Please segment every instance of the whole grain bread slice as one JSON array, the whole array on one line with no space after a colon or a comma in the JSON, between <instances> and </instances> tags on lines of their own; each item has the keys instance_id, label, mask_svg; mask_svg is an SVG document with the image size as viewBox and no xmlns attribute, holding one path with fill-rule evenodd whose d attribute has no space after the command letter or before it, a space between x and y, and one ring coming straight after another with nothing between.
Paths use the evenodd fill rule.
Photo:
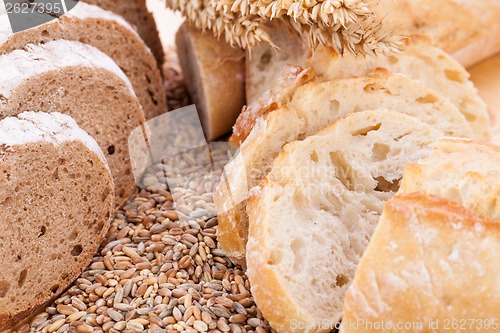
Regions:
<instances>
[{"instance_id":1,"label":"whole grain bread slice","mask_svg":"<svg viewBox=\"0 0 500 333\"><path fill-rule=\"evenodd\" d=\"M384 204L397 191L405 164L430 155L431 145L442 133L417 119L400 113L379 110L354 113L304 140L289 144L274 162L271 171L250 199L247 210L250 218L250 229L247 251L248 276L255 302L272 327L279 332L329 332L341 318L344 295L353 277L357 265L373 233Z\"/></svg>"},{"instance_id":2,"label":"whole grain bread slice","mask_svg":"<svg viewBox=\"0 0 500 333\"><path fill-rule=\"evenodd\" d=\"M374 235L358 267L354 280L348 290L345 299L342 333L381 332L361 323L396 323L392 325L385 324L383 332L401 332L404 323L413 323L405 326L404 332L421 332L426 331L445 332L447 323L461 323L465 314L469 323L484 323L498 317L500 305L500 295L498 255L500 248L500 221L480 218L470 211L453 202L430 195L417 193L409 195L399 195L387 203ZM496 332L495 327L478 329L473 326L470 332Z\"/></svg>"},{"instance_id":3,"label":"whole grain bread slice","mask_svg":"<svg viewBox=\"0 0 500 333\"><path fill-rule=\"evenodd\" d=\"M112 58L128 77L143 108L147 119L157 116L166 112L166 99L161 74L153 55L134 29L120 16L95 6L80 1L73 10L58 19L31 29L17 33L9 37L0 47L0 54L6 54L18 49L23 49L29 44L40 44L60 39L79 41L95 47Z\"/></svg>"},{"instance_id":4,"label":"whole grain bread slice","mask_svg":"<svg viewBox=\"0 0 500 333\"><path fill-rule=\"evenodd\" d=\"M0 119L10 116L14 116L27 110L34 110L50 112L57 110L73 117L81 127L96 139L109 162L116 185L116 205L121 206L133 191L135 184L128 148L128 137L135 128L143 126L145 119L143 111L134 93L131 83L113 60L95 48L78 42L62 40L56 40L40 46L30 45L24 50L17 50L5 55L0 55L0 66L4 71L0 77ZM148 163L144 161L134 161L137 165Z\"/></svg>"},{"instance_id":5,"label":"whole grain bread slice","mask_svg":"<svg viewBox=\"0 0 500 333\"><path fill-rule=\"evenodd\" d=\"M220 184L214 198L217 205L219 222L218 239L221 246L231 258L240 263L244 262L246 239L248 228L245 207L245 200L249 190L258 185L268 172L272 162L287 143L307 137L314 134L327 125L351 113L381 107L413 116L441 131L448 136L473 137L472 130L462 114L448 100L418 81L413 80L401 75L393 75L384 70L378 70L369 77L355 78L320 83L312 82L299 87L285 105L262 115L247 138L240 147L240 155L229 163L225 169L225 175Z\"/></svg>"},{"instance_id":6,"label":"whole grain bread slice","mask_svg":"<svg viewBox=\"0 0 500 333\"><path fill-rule=\"evenodd\" d=\"M183 70L187 87L193 101L196 105L207 140L211 141L225 134L229 133L245 102L245 84L244 80L245 60L245 52L241 49L233 47L222 40L219 40L210 33L200 31L188 23L184 23L176 34L176 42L180 64Z\"/></svg>"},{"instance_id":7,"label":"whole grain bread slice","mask_svg":"<svg viewBox=\"0 0 500 333\"><path fill-rule=\"evenodd\" d=\"M125 18L136 30L154 55L159 65L163 64L164 58L164 54L157 26L153 16L148 9L145 0L111 1L113 0L85 0L87 3L98 6L106 10L111 11Z\"/></svg>"},{"instance_id":8,"label":"whole grain bread slice","mask_svg":"<svg viewBox=\"0 0 500 333\"><path fill-rule=\"evenodd\" d=\"M464 207L482 219L500 221L500 147L471 140L451 138L444 138L435 143L432 156L406 166L401 187L398 193L406 194L419 192L448 199Z\"/></svg>"},{"instance_id":9,"label":"whole grain bread slice","mask_svg":"<svg viewBox=\"0 0 500 333\"><path fill-rule=\"evenodd\" d=\"M2 266L0 273L0 332L10 328L37 308L63 292L87 266L107 233L113 212L114 189L112 177L103 154L96 142L68 116L57 113L42 113L26 112L14 117L6 118L0 121L0 209L2 213L0 244L0 255Z\"/></svg>"},{"instance_id":10,"label":"whole grain bread slice","mask_svg":"<svg viewBox=\"0 0 500 333\"><path fill-rule=\"evenodd\" d=\"M326 81L355 76L363 76L377 67L381 67L395 73L400 73L421 81L447 98L454 104L470 123L477 137L488 141L491 137L491 124L486 104L480 99L477 90L469 79L469 74L457 61L440 49L432 45L427 38L419 37L411 37L406 39L403 52L389 56L367 57L355 56L347 53L342 57L331 49L327 48L317 50L309 61L310 65L315 71L319 81Z\"/></svg>"}]
</instances>

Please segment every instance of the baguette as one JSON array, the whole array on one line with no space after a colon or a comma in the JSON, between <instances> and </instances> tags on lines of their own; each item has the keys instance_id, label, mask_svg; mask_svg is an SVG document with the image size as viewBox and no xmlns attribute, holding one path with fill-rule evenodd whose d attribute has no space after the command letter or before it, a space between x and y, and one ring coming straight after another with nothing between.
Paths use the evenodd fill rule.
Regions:
<instances>
[{"instance_id":1,"label":"baguette","mask_svg":"<svg viewBox=\"0 0 500 333\"><path fill-rule=\"evenodd\" d=\"M248 221L246 217L245 200L249 190L258 184L268 173L271 163L287 143L307 137L314 134L329 124L351 113L380 107L386 108L413 116L440 130L446 135L472 137L472 130L462 114L446 99L419 82L400 75L393 75L383 70L375 71L370 77L345 79L333 82L311 83L304 85L297 89L287 104L274 110L268 110L257 122L250 134L240 147L240 155L226 166L225 175L215 193L214 199L218 209L219 222L218 237L220 245L235 262L244 263L246 241L248 230Z\"/></svg>"},{"instance_id":2,"label":"baguette","mask_svg":"<svg viewBox=\"0 0 500 333\"><path fill-rule=\"evenodd\" d=\"M304 140L289 144L274 162L269 174L250 198L247 211L250 219L250 229L247 251L248 276L250 281L252 294L258 307L273 328L279 332L328 332L341 318L344 295L352 279L359 260L369 242L385 202L397 191L405 164L427 156L430 152L430 146L442 133L417 119L400 113L387 111L366 111L352 114Z\"/></svg>"},{"instance_id":3,"label":"baguette","mask_svg":"<svg viewBox=\"0 0 500 333\"><path fill-rule=\"evenodd\" d=\"M0 245L0 256L2 263L0 274L0 332L10 328L39 307L62 293L81 273L88 265L106 234L112 218L114 192L113 181L105 158L97 143L68 116L57 113L46 114L42 113L26 112L14 117L6 118L0 121L0 209L2 213Z\"/></svg>"},{"instance_id":4,"label":"baguette","mask_svg":"<svg viewBox=\"0 0 500 333\"><path fill-rule=\"evenodd\" d=\"M479 218L471 212L455 203L429 195L415 193L410 195L400 195L387 203L374 235L360 263L353 282L349 288L345 300L342 333L385 332L449 332L451 327L464 326L463 321L467 321L466 332L498 332L498 327L490 324L499 316L500 296L498 254L500 250L500 221ZM374 324L381 328L374 330Z\"/></svg>"}]
</instances>

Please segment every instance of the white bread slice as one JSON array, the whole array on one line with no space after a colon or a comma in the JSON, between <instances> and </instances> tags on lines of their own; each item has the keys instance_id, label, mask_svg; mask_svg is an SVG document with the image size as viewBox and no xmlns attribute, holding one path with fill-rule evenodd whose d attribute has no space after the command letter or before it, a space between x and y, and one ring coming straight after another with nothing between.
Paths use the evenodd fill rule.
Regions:
<instances>
[{"instance_id":1,"label":"white bread slice","mask_svg":"<svg viewBox=\"0 0 500 333\"><path fill-rule=\"evenodd\" d=\"M134 93L131 83L113 60L98 50L88 45L73 41L57 40L40 46L30 45L24 50L17 50L5 55L0 55L0 67L2 71L0 78L0 119L10 116L14 116L27 110L50 111L58 110L73 117L81 127L96 139L109 162L116 185L116 206L122 205L133 191L135 185L128 148L128 136L134 129L143 125L145 121L144 113ZM148 161L133 161L138 164Z\"/></svg>"},{"instance_id":2,"label":"white bread slice","mask_svg":"<svg viewBox=\"0 0 500 333\"><path fill-rule=\"evenodd\" d=\"M295 66L302 66L305 62L308 55L309 48L306 38L298 36L296 32L289 26L278 20L268 22L268 24L266 28L273 43L274 47L266 43L262 43L255 46L246 52L245 68L246 76L246 99L248 104L252 103L258 99L270 87L272 82L276 80L283 68L290 65Z\"/></svg>"},{"instance_id":3,"label":"white bread slice","mask_svg":"<svg viewBox=\"0 0 500 333\"><path fill-rule=\"evenodd\" d=\"M232 47L227 43L214 37L211 33L203 32L184 22L176 36L176 42L180 63L184 73L186 84L194 103L196 104L207 140L211 141L225 134L229 133L245 102L245 86L244 77L245 63L244 58L246 53L241 49Z\"/></svg>"},{"instance_id":4,"label":"white bread slice","mask_svg":"<svg viewBox=\"0 0 500 333\"><path fill-rule=\"evenodd\" d=\"M164 60L164 55L161 41L154 17L148 10L145 0L132 0L124 1L102 0L85 0L87 3L98 6L106 10L111 11L125 18L137 31L146 44L151 50L155 57L158 64L162 64Z\"/></svg>"},{"instance_id":5,"label":"white bread slice","mask_svg":"<svg viewBox=\"0 0 500 333\"><path fill-rule=\"evenodd\" d=\"M500 304L500 293L498 255L500 251L500 221L483 220L464 208L448 200L422 194L396 196L387 203L374 235L360 263L353 282L349 288L345 300L343 326L340 332L346 333L385 332L460 332L453 327L464 327L463 332L498 332L497 324L484 324L494 323L499 314ZM368 324L355 325L363 320L367 323L386 323L382 329L376 330ZM406 326L395 326L410 323ZM389 322L394 324L391 328Z\"/></svg>"},{"instance_id":6,"label":"white bread slice","mask_svg":"<svg viewBox=\"0 0 500 333\"><path fill-rule=\"evenodd\" d=\"M296 89L304 84L313 80L315 76L311 68L303 68L299 66L284 66L272 83L269 89L267 90L257 99L243 108L233 127L233 132L229 141L234 144L239 146L249 135L258 118L279 108L289 102Z\"/></svg>"},{"instance_id":7,"label":"white bread slice","mask_svg":"<svg viewBox=\"0 0 500 333\"><path fill-rule=\"evenodd\" d=\"M491 125L486 105L478 96L477 90L469 80L469 75L462 66L443 51L433 45L425 38L413 37L407 39L402 53L389 56L369 57L354 56L347 53L342 57L332 50L327 48L317 50L314 55L309 61L320 81L326 81L355 76L363 76L377 67L382 67L394 73L400 73L421 81L450 100L469 121L477 137L488 141L491 136L490 129Z\"/></svg>"},{"instance_id":8,"label":"white bread slice","mask_svg":"<svg viewBox=\"0 0 500 333\"><path fill-rule=\"evenodd\" d=\"M42 113L26 112L14 117L6 118L0 121L0 205L1 217L0 256L3 265L0 274L0 331L4 331L18 322L37 308L60 294L77 278L90 262L107 232L112 217L114 192L113 181L104 156L96 142L68 116L57 113Z\"/></svg>"},{"instance_id":9,"label":"white bread slice","mask_svg":"<svg viewBox=\"0 0 500 333\"><path fill-rule=\"evenodd\" d=\"M380 0L373 8L376 14L383 19L385 24L397 27L397 33L403 35L426 35L431 38L434 44L452 56L466 67L470 66L495 54L500 52L500 41L498 37L500 33L500 2L496 0L436 0L432 1L412 0Z\"/></svg>"},{"instance_id":10,"label":"white bread slice","mask_svg":"<svg viewBox=\"0 0 500 333\"><path fill-rule=\"evenodd\" d=\"M250 221L250 229L247 251L248 276L255 302L272 327L279 332L329 332L341 318L343 299L348 286L353 278L356 267L372 235L385 202L397 191L405 164L429 155L433 142L442 135L439 131L415 118L397 112L381 111L366 111L352 114L304 140L289 144L274 162L271 171L250 199L247 209ZM296 325L306 322L310 325Z\"/></svg>"},{"instance_id":11,"label":"white bread slice","mask_svg":"<svg viewBox=\"0 0 500 333\"><path fill-rule=\"evenodd\" d=\"M480 218L500 221L500 147L479 142L463 139L444 138L439 140L434 146L432 156L406 166L401 187L398 193L405 194L418 192L432 195L450 200L466 208Z\"/></svg>"},{"instance_id":12,"label":"white bread slice","mask_svg":"<svg viewBox=\"0 0 500 333\"><path fill-rule=\"evenodd\" d=\"M239 263L244 261L246 238L248 227L245 210L245 199L250 189L258 184L268 172L271 163L285 144L314 134L327 125L351 113L381 107L413 116L440 130L446 135L472 137L472 131L462 114L445 98L430 89L422 83L400 75L393 75L381 70L373 73L373 77L353 78L333 82L311 83L304 85L297 89L286 106L268 112L260 118L250 134L240 147L240 155L225 167L225 176L214 196L219 215L218 241L227 255Z\"/></svg>"},{"instance_id":13,"label":"white bread slice","mask_svg":"<svg viewBox=\"0 0 500 333\"><path fill-rule=\"evenodd\" d=\"M60 39L79 41L95 47L112 58L128 77L143 108L148 120L166 112L166 99L161 74L153 55L134 29L121 17L113 13L80 1L69 13L55 20L28 30L17 33L9 37L0 47L0 54L6 54L18 49L23 49L29 44L41 44Z\"/></svg>"}]
</instances>

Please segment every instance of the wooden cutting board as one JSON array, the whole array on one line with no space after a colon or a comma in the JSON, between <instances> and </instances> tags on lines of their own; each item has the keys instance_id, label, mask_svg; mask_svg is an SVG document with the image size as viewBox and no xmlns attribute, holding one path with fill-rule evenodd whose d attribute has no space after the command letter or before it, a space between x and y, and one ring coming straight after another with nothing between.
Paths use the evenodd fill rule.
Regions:
<instances>
[{"instance_id":1,"label":"wooden cutting board","mask_svg":"<svg viewBox=\"0 0 500 333\"><path fill-rule=\"evenodd\" d=\"M471 78L477 88L478 88L480 96L485 100L488 105L491 114L493 126L493 142L500 145L500 54L497 55L486 60L468 69L471 74Z\"/></svg>"}]
</instances>

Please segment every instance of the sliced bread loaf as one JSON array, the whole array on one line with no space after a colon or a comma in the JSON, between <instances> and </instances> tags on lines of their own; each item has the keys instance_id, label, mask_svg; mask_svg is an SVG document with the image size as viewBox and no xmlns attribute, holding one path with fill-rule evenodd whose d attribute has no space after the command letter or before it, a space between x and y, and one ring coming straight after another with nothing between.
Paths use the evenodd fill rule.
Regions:
<instances>
[{"instance_id":1,"label":"sliced bread loaf","mask_svg":"<svg viewBox=\"0 0 500 333\"><path fill-rule=\"evenodd\" d=\"M128 149L128 137L134 128L142 126L145 121L144 114L128 79L116 64L108 56L91 46L77 42L58 40L40 46L30 45L24 50L17 50L5 55L0 55L0 67L2 71L0 78L0 119L18 114L27 110L52 111L58 110L73 117L81 127L96 139L109 162L116 185L117 205L121 205L132 192L135 185Z\"/></svg>"},{"instance_id":2,"label":"sliced bread loaf","mask_svg":"<svg viewBox=\"0 0 500 333\"><path fill-rule=\"evenodd\" d=\"M153 55L133 28L121 17L113 13L83 2L79 2L76 7L67 14L56 20L16 34L9 37L0 47L0 54L5 54L17 49L23 49L29 44L40 44L60 39L79 41L95 47L113 59L131 81L132 85L148 119L152 118L166 112L166 99L161 74Z\"/></svg>"},{"instance_id":3,"label":"sliced bread loaf","mask_svg":"<svg viewBox=\"0 0 500 333\"><path fill-rule=\"evenodd\" d=\"M179 54L179 60L185 76L186 85L193 100L197 107L205 134L208 140L213 140L229 132L245 103L245 84L244 80L245 60L245 54L242 49L234 48L227 43L214 37L211 33L203 32L184 22L176 36L176 43Z\"/></svg>"},{"instance_id":4,"label":"sliced bread loaf","mask_svg":"<svg viewBox=\"0 0 500 333\"><path fill-rule=\"evenodd\" d=\"M383 111L367 111L352 114L304 140L289 144L274 162L271 171L250 199L247 209L250 221L250 229L247 251L248 274L256 304L272 327L279 332L329 332L341 318L343 301L347 288L354 276L355 269L372 235L385 202L397 191L405 163L417 160L430 154L431 144L442 135L440 131L410 116L395 112Z\"/></svg>"},{"instance_id":5,"label":"sliced bread loaf","mask_svg":"<svg viewBox=\"0 0 500 333\"><path fill-rule=\"evenodd\" d=\"M400 73L421 81L450 100L469 121L477 137L487 140L491 137L490 129L491 125L486 105L480 98L475 87L469 80L469 74L459 63L444 52L430 43L426 38L415 37L407 39L402 53L389 56L369 57L368 58L346 54L342 57L335 52L327 48L317 50L310 60L310 65L315 71L320 81L328 81L355 76L363 76L377 67L382 67L394 73Z\"/></svg>"},{"instance_id":6,"label":"sliced bread loaf","mask_svg":"<svg viewBox=\"0 0 500 333\"><path fill-rule=\"evenodd\" d=\"M477 332L498 332L496 321L499 315L500 293L498 255L500 251L500 221L483 220L457 204L440 198L422 194L399 195L387 203L374 235L360 263L353 282L346 294L341 332L410 332L438 332L457 331Z\"/></svg>"},{"instance_id":7,"label":"sliced bread loaf","mask_svg":"<svg viewBox=\"0 0 500 333\"><path fill-rule=\"evenodd\" d=\"M2 269L0 273L0 332L10 328L37 308L64 291L88 265L107 232L112 217L114 192L113 181L104 156L97 143L68 116L57 113L39 113L28 112L0 120L0 205L1 217L0 254Z\"/></svg>"},{"instance_id":8,"label":"sliced bread loaf","mask_svg":"<svg viewBox=\"0 0 500 333\"><path fill-rule=\"evenodd\" d=\"M351 113L381 107L413 116L431 125L446 135L464 137L472 137L472 130L464 117L448 100L418 81L399 75L393 75L380 69L370 77L345 79L333 82L309 83L298 88L286 105L267 112L259 119L250 134L240 147L240 156L229 163L225 169L225 176L215 194L215 201L218 207L219 219L218 239L221 246L229 256L239 262L243 262L248 226L245 210L245 199L250 189L259 184L269 171L271 163L285 144L314 134L327 125Z\"/></svg>"},{"instance_id":9,"label":"sliced bread loaf","mask_svg":"<svg viewBox=\"0 0 500 333\"><path fill-rule=\"evenodd\" d=\"M98 6L106 10L111 11L123 17L136 29L138 33L151 50L157 60L158 64L162 64L164 60L164 55L161 41L154 17L148 10L145 0L114 1L110 0L85 0L87 3Z\"/></svg>"},{"instance_id":10,"label":"sliced bread loaf","mask_svg":"<svg viewBox=\"0 0 500 333\"><path fill-rule=\"evenodd\" d=\"M428 194L448 199L464 207L482 219L500 220L500 147L470 140L445 138L438 141L434 147L433 154L427 158L406 166L401 187L398 193L407 194L416 192Z\"/></svg>"}]
</instances>

